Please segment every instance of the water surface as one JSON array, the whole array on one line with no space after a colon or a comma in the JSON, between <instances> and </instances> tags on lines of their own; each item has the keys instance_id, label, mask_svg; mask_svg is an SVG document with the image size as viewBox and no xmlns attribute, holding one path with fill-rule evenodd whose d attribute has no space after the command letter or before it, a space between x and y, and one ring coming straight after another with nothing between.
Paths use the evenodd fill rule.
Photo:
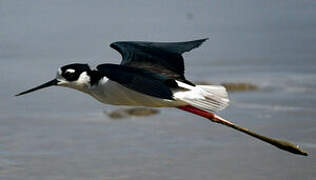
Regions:
<instances>
[{"instance_id":1,"label":"water surface","mask_svg":"<svg viewBox=\"0 0 316 180\"><path fill-rule=\"evenodd\" d=\"M316 21L316 3L309 1L205 1L201 2L187 1L98 1L12 1L0 1L0 82L1 86L0 97L0 179L42 179L202 179L313 179L316 175L316 123L315 119L316 111L316 47L315 43ZM185 55L187 78L194 81L227 82L249 82L260 86L259 91L230 93L231 105L220 115L242 126L273 137L285 139L302 146L311 156L305 157L289 154L238 132L175 109L161 109L161 113L152 117L117 120L110 119L102 112L114 110L116 107L101 104L86 95L64 88L51 88L18 98L12 96L18 92L54 78L58 66L74 62L85 62L94 66L100 63L109 62L117 63L121 60L119 54L108 47L111 42L121 40L175 41L196 39L210 37L208 41L199 48Z\"/></svg>"}]
</instances>

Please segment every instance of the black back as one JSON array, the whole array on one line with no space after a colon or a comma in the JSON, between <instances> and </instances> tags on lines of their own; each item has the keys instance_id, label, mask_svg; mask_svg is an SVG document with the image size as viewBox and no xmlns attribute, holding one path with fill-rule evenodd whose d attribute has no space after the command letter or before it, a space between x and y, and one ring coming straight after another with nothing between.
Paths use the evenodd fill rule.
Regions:
<instances>
[{"instance_id":1,"label":"black back","mask_svg":"<svg viewBox=\"0 0 316 180\"><path fill-rule=\"evenodd\" d=\"M193 84L185 79L184 74L184 64L182 54L200 46L206 39L201 39L199 40L190 41L184 42L151 42L131 41L127 41L113 42L110 46L119 52L122 56L121 65L136 67L148 70L153 72L158 73L170 78L179 80L191 84Z\"/></svg>"},{"instance_id":2,"label":"black back","mask_svg":"<svg viewBox=\"0 0 316 180\"><path fill-rule=\"evenodd\" d=\"M98 73L103 76L105 76L111 80L116 82L126 87L141 93L151 96L164 99L168 99L172 100L172 93L171 88L178 88L177 84L174 80L150 71L143 69L132 67L113 64L102 64L97 66Z\"/></svg>"}]
</instances>

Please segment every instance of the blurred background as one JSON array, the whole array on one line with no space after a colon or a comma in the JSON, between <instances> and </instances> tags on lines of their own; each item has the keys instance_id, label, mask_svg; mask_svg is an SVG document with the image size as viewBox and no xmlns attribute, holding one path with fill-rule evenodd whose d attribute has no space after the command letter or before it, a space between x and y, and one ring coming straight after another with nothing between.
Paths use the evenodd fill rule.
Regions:
<instances>
[{"instance_id":1,"label":"blurred background","mask_svg":"<svg viewBox=\"0 0 316 180\"><path fill-rule=\"evenodd\" d=\"M15 179L156 179L314 179L316 175L316 120L316 58L316 2L305 0L272 0L264 1L254 0L228 1L224 0L208 1L166 1L153 1L137 0L133 1L101 0L84 1L80 0L57 0L37 1L1 0L0 6L0 179ZM238 132L175 109L159 109L158 115L147 117L130 117L114 120L106 115L119 107L101 104L88 96L65 88L51 88L20 97L14 97L14 94L54 78L58 67L73 62L88 63L93 67L102 63L119 63L121 58L119 54L108 46L112 42L122 40L163 41L181 41L192 40L207 37L211 38L199 48L185 54L186 76L189 80L216 83L245 83L255 86L249 91L235 91L230 93L231 105L219 115L229 120L265 135L288 140L302 146L311 156L305 157L290 154Z\"/></svg>"}]
</instances>

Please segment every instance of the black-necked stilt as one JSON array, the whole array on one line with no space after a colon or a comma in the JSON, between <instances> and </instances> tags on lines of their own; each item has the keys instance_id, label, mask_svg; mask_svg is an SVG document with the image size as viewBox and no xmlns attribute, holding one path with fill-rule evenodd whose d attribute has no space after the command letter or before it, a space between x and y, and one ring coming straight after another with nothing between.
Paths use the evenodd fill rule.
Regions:
<instances>
[{"instance_id":1,"label":"black-necked stilt","mask_svg":"<svg viewBox=\"0 0 316 180\"><path fill-rule=\"evenodd\" d=\"M55 79L39 86L15 95L18 96L32 92L50 86L62 86L72 88L88 94L104 104L141 106L160 107L175 107L180 109L206 118L214 122L228 126L271 144L279 148L296 154L307 155L307 153L300 149L298 146L282 140L278 140L260 135L247 129L238 126L216 115L214 112L224 109L228 105L229 101L226 90L223 86L213 85L196 85L186 79L184 75L184 64L182 54L200 46L206 39L185 42L163 42L140 42L124 41L111 43L111 47L118 51L122 56L122 60L120 65L114 64L102 64L97 66L95 70L91 70L87 64L78 64L78 63L66 65L58 69L57 75Z\"/></svg>"}]
</instances>

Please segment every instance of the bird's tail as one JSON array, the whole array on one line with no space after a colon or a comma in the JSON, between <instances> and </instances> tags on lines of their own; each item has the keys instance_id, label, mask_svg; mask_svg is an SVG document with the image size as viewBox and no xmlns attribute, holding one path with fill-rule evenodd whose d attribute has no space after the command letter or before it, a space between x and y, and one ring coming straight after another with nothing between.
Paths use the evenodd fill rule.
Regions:
<instances>
[{"instance_id":1,"label":"bird's tail","mask_svg":"<svg viewBox=\"0 0 316 180\"><path fill-rule=\"evenodd\" d=\"M308 154L301 149L300 149L298 145L295 145L289 142L282 140L275 139L258 134L245 128L240 127L232 122L228 121L213 113L205 111L193 106L189 105L185 106L179 106L178 108L185 111L201 116L208 119L213 122L225 125L226 126L230 127L244 133L261 140L272 145L285 151L287 151L296 154L307 156Z\"/></svg>"},{"instance_id":2,"label":"bird's tail","mask_svg":"<svg viewBox=\"0 0 316 180\"><path fill-rule=\"evenodd\" d=\"M181 91L174 93L175 98L179 99L193 106L209 111L216 112L222 110L228 106L229 102L229 100L227 92L225 88L225 87L218 85L202 85L190 86L190 85L179 82L177 82L179 86L184 88L188 90L186 91Z\"/></svg>"}]
</instances>

